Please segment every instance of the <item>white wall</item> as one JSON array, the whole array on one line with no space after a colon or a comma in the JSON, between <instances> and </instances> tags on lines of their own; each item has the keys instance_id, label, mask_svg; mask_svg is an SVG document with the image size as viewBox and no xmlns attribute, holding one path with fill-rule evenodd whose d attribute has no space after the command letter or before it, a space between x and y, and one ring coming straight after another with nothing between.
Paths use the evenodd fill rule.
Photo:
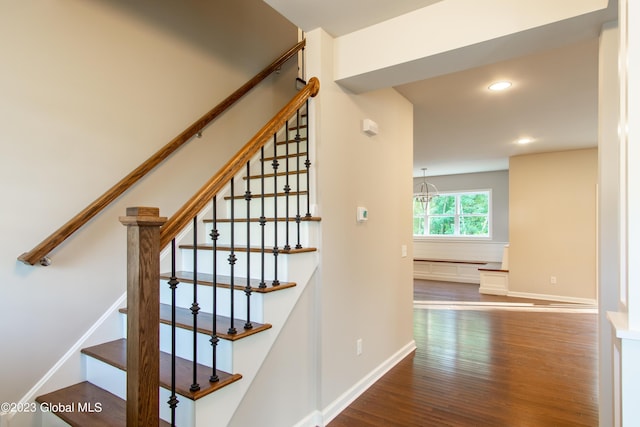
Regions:
<instances>
[{"instance_id":1,"label":"white wall","mask_svg":"<svg viewBox=\"0 0 640 427\"><path fill-rule=\"evenodd\" d=\"M225 2L116 1L52 2L28 0L0 3L0 141L1 233L0 260L0 401L18 401L125 290L125 229L117 220L130 205L160 206L162 215L170 215L226 161L293 93L296 66L291 62L281 74L273 76L209 129L137 186L53 253L53 265L46 268L25 266L15 260L101 194L123 176L297 41L297 29L260 0Z\"/></svg>"},{"instance_id":2,"label":"white wall","mask_svg":"<svg viewBox=\"0 0 640 427\"><path fill-rule=\"evenodd\" d=\"M616 311L618 307L618 296L617 287L619 282L620 246L619 230L620 226L619 152L618 145L618 126L619 86L617 65L618 35L617 23L610 23L604 27L600 37L599 64L599 94L598 195L598 289L599 317L599 402L600 427L614 426L613 411L613 380L611 371L613 339L611 326L606 317L607 311Z\"/></svg>"},{"instance_id":3,"label":"white wall","mask_svg":"<svg viewBox=\"0 0 640 427\"><path fill-rule=\"evenodd\" d=\"M490 239L471 240L467 239L432 239L421 237L414 237L414 256L419 258L501 262L504 245L509 242L509 171L499 171L427 177L427 182L432 183L441 191L492 190L492 216L491 220L492 234ZM423 179L422 177L415 177L413 181L414 192L418 191Z\"/></svg>"},{"instance_id":4,"label":"white wall","mask_svg":"<svg viewBox=\"0 0 640 427\"><path fill-rule=\"evenodd\" d=\"M333 83L333 39L321 29L308 34L308 74L319 76L322 82L321 95L317 103L317 177L319 214L323 217L322 227L321 266L319 273L321 302L320 387L320 407L324 409L396 352L412 341L412 308L411 199L413 124L413 106L393 89L387 89L360 95L352 94ZM379 134L372 137L361 132L361 121L367 118L379 123ZM356 223L356 209L359 205L369 209L369 220L365 223ZM363 354L356 357L356 341L360 337L363 341ZM408 257L401 258L401 245L408 246Z\"/></svg>"}]
</instances>

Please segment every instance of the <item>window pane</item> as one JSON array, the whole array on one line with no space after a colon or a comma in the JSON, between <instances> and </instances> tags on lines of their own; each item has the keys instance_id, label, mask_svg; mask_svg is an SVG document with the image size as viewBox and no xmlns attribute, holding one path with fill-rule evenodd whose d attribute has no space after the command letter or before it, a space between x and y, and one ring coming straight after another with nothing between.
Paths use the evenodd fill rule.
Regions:
<instances>
[{"instance_id":1,"label":"window pane","mask_svg":"<svg viewBox=\"0 0 640 427\"><path fill-rule=\"evenodd\" d=\"M418 198L414 197L413 202L413 208L414 216L423 216L425 212L424 206L423 204Z\"/></svg>"},{"instance_id":2,"label":"window pane","mask_svg":"<svg viewBox=\"0 0 640 427\"><path fill-rule=\"evenodd\" d=\"M460 200L461 214L487 214L489 207L488 198L488 194L484 193L478 193L474 194L464 194L460 196Z\"/></svg>"},{"instance_id":3,"label":"window pane","mask_svg":"<svg viewBox=\"0 0 640 427\"><path fill-rule=\"evenodd\" d=\"M424 217L414 217L413 222L413 234L416 235L424 235Z\"/></svg>"},{"instance_id":4,"label":"window pane","mask_svg":"<svg viewBox=\"0 0 640 427\"><path fill-rule=\"evenodd\" d=\"M461 216L460 219L460 235L488 235L488 216Z\"/></svg>"},{"instance_id":5,"label":"window pane","mask_svg":"<svg viewBox=\"0 0 640 427\"><path fill-rule=\"evenodd\" d=\"M429 203L428 210L430 215L441 214L455 214L455 195L440 195L433 198Z\"/></svg>"},{"instance_id":6,"label":"window pane","mask_svg":"<svg viewBox=\"0 0 640 427\"><path fill-rule=\"evenodd\" d=\"M429 217L429 234L434 235L453 235L455 231L455 218L452 216L447 216L443 217Z\"/></svg>"}]
</instances>

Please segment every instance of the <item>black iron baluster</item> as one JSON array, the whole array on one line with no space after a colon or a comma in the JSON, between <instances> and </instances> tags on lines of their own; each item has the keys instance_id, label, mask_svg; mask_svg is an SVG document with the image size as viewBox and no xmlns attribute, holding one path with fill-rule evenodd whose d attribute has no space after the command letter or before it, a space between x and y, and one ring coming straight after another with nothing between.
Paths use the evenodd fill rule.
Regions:
<instances>
[{"instance_id":1,"label":"black iron baluster","mask_svg":"<svg viewBox=\"0 0 640 427\"><path fill-rule=\"evenodd\" d=\"M217 374L217 347L219 340L217 333L217 241L220 235L217 226L217 197L213 196L213 223L212 230L210 234L212 240L213 264L213 291L212 302L213 306L212 311L212 333L210 341L212 348L212 373L209 380L211 382L215 382L219 381L219 377Z\"/></svg>"},{"instance_id":2,"label":"black iron baluster","mask_svg":"<svg viewBox=\"0 0 640 427\"><path fill-rule=\"evenodd\" d=\"M258 288L266 288L265 275L265 228L266 224L265 211L265 193L264 170L264 146L261 149L261 159L260 157L261 171L260 175L261 177L261 214L259 223L261 228L261 245L260 249L261 259L261 280Z\"/></svg>"},{"instance_id":3,"label":"black iron baluster","mask_svg":"<svg viewBox=\"0 0 640 427\"><path fill-rule=\"evenodd\" d=\"M197 298L198 274L197 258L198 250L197 221L197 216L193 218L193 247L194 245L193 254L193 302L191 306L191 310L193 317L193 381L189 391L197 391L201 389L197 381L197 345L198 323L198 314L200 309Z\"/></svg>"},{"instance_id":4,"label":"black iron baluster","mask_svg":"<svg viewBox=\"0 0 640 427\"><path fill-rule=\"evenodd\" d=\"M301 249L302 247L300 240L301 236L301 218L300 211L301 213L300 200L301 195L300 184L300 158L301 154L300 149L300 144L302 140L300 133L300 110L297 110L296 114L297 122L297 130L295 138L296 146L296 192L296 214L295 218L297 230L297 240L296 249Z\"/></svg>"},{"instance_id":5,"label":"black iron baluster","mask_svg":"<svg viewBox=\"0 0 640 427\"><path fill-rule=\"evenodd\" d=\"M285 199L285 245L283 249L286 251L290 251L291 247L289 243L290 236L289 229L290 218L289 211L289 200L291 188L289 184L289 121L286 121L285 126L286 131L285 152L285 183L284 187Z\"/></svg>"},{"instance_id":6,"label":"black iron baluster","mask_svg":"<svg viewBox=\"0 0 640 427\"><path fill-rule=\"evenodd\" d=\"M235 264L237 260L235 253L235 239L234 235L235 223L235 192L234 181L233 177L230 181L231 195L231 207L230 211L231 215L230 224L230 253L228 260L230 267L230 326L228 330L228 334L236 334L237 330L234 326L234 314L235 306L234 302L235 274Z\"/></svg>"},{"instance_id":7,"label":"black iron baluster","mask_svg":"<svg viewBox=\"0 0 640 427\"><path fill-rule=\"evenodd\" d=\"M176 243L174 238L171 243L171 276L168 283L171 291L171 375L171 393L170 398L167 402L170 408L171 414L171 425L175 427L176 408L179 402L176 393L176 290L179 283L176 276Z\"/></svg>"},{"instance_id":8,"label":"black iron baluster","mask_svg":"<svg viewBox=\"0 0 640 427\"><path fill-rule=\"evenodd\" d=\"M246 165L247 187L245 194L246 206L246 237L247 241L246 245L247 255L246 278L247 282L244 291L247 298L247 310L246 321L243 329L251 329L253 326L251 322L250 309L250 304L252 291L251 284L250 256L251 252L250 239L251 216L250 211L252 196L250 189L250 183L251 179L250 172L250 164L248 161Z\"/></svg>"},{"instance_id":9,"label":"black iron baluster","mask_svg":"<svg viewBox=\"0 0 640 427\"><path fill-rule=\"evenodd\" d=\"M278 202L278 198L277 173L279 165L277 158L277 134L274 134L273 149L274 153L274 157L272 163L274 174L274 243L273 251L274 259L274 278L271 286L278 286L280 283L278 279L278 257L279 253L278 242L278 208L277 210Z\"/></svg>"},{"instance_id":10,"label":"black iron baluster","mask_svg":"<svg viewBox=\"0 0 640 427\"><path fill-rule=\"evenodd\" d=\"M305 165L307 172L306 180L307 186L306 185L307 195L307 211L304 217L311 218L310 207L310 169L311 163L309 157L309 134L308 121L307 119L306 137L307 135L306 152L306 158ZM308 106L309 104L307 99L306 104L307 117L308 115Z\"/></svg>"}]
</instances>

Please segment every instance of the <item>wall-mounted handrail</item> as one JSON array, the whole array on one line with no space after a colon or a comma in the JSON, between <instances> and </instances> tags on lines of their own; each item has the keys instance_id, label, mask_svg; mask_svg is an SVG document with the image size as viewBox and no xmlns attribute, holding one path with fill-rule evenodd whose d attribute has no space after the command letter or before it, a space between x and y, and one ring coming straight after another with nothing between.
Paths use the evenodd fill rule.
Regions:
<instances>
[{"instance_id":1,"label":"wall-mounted handrail","mask_svg":"<svg viewBox=\"0 0 640 427\"><path fill-rule=\"evenodd\" d=\"M49 265L50 261L47 255L70 236L159 164L203 129L216 118L269 75L278 69L288 60L305 47L304 39L285 52L277 59L195 122L121 180L31 250L19 256L18 260L31 266L39 263L44 266Z\"/></svg>"},{"instance_id":2,"label":"wall-mounted handrail","mask_svg":"<svg viewBox=\"0 0 640 427\"><path fill-rule=\"evenodd\" d=\"M315 77L310 79L308 84L298 92L294 98L284 107L247 142L243 148L239 151L190 199L161 227L160 247L164 248L174 239L181 230L185 228L188 224L211 200L247 163L273 136L297 110L301 108L308 98L316 96L319 90L319 81Z\"/></svg>"}]
</instances>

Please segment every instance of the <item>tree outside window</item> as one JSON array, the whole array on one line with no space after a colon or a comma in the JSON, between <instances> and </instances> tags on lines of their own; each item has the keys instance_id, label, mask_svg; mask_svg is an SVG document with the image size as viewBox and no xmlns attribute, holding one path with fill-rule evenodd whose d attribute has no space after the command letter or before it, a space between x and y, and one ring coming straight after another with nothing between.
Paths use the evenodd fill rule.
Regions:
<instances>
[{"instance_id":1,"label":"tree outside window","mask_svg":"<svg viewBox=\"0 0 640 427\"><path fill-rule=\"evenodd\" d=\"M426 207L416 198L414 198L413 209L414 214L413 229L414 235L425 236L477 237L490 237L490 191L474 191L472 192L461 192L441 193L433 198Z\"/></svg>"}]
</instances>

